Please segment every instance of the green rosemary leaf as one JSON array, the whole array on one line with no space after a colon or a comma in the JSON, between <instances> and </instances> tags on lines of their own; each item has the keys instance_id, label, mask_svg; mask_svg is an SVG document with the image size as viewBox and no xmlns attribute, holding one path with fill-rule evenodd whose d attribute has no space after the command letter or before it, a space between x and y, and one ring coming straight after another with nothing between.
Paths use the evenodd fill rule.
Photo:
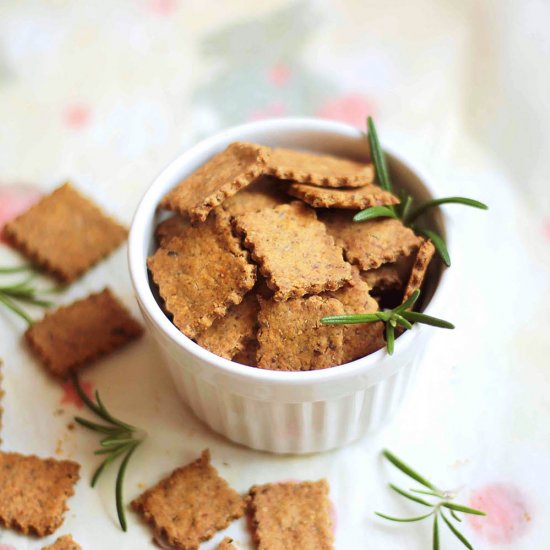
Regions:
<instances>
[{"instance_id":1,"label":"green rosemary leaf","mask_svg":"<svg viewBox=\"0 0 550 550\"><path fill-rule=\"evenodd\" d=\"M438 521L438 516L437 512L434 516L433 533L433 550L440 550L439 534Z\"/></svg>"},{"instance_id":2,"label":"green rosemary leaf","mask_svg":"<svg viewBox=\"0 0 550 550\"><path fill-rule=\"evenodd\" d=\"M89 409L102 419L113 424L112 417L109 413L106 413L88 397L84 391L81 386L77 374L72 375L73 384L80 398L87 407Z\"/></svg>"},{"instance_id":3,"label":"green rosemary leaf","mask_svg":"<svg viewBox=\"0 0 550 550\"><path fill-rule=\"evenodd\" d=\"M101 433L112 435L117 432L118 428L115 428L99 424L77 416L74 420L79 424L87 428L96 432Z\"/></svg>"},{"instance_id":4,"label":"green rosemary leaf","mask_svg":"<svg viewBox=\"0 0 550 550\"><path fill-rule=\"evenodd\" d=\"M462 520L454 510L450 510L450 513L453 518L458 522L462 522Z\"/></svg>"},{"instance_id":5,"label":"green rosemary leaf","mask_svg":"<svg viewBox=\"0 0 550 550\"><path fill-rule=\"evenodd\" d=\"M394 313L401 314L412 307L418 299L420 295L420 290L416 289L407 300L393 310Z\"/></svg>"},{"instance_id":6,"label":"green rosemary leaf","mask_svg":"<svg viewBox=\"0 0 550 550\"><path fill-rule=\"evenodd\" d=\"M5 267L0 267L0 274L10 274L24 272L30 271L34 271L33 267L29 265L25 265L21 266Z\"/></svg>"},{"instance_id":7,"label":"green rosemary leaf","mask_svg":"<svg viewBox=\"0 0 550 550\"><path fill-rule=\"evenodd\" d=\"M45 300L39 299L30 294L17 292L15 293L9 293L13 298L23 302L38 306L44 308L49 308L53 306L53 302Z\"/></svg>"},{"instance_id":8,"label":"green rosemary leaf","mask_svg":"<svg viewBox=\"0 0 550 550\"><path fill-rule=\"evenodd\" d=\"M391 322L387 322L386 325L386 345L387 351L389 355L392 355L394 351L395 335L395 329Z\"/></svg>"},{"instance_id":9,"label":"green rosemary leaf","mask_svg":"<svg viewBox=\"0 0 550 550\"><path fill-rule=\"evenodd\" d=\"M404 328L409 330L413 328L413 325L406 319L401 315L397 314L396 314L395 318L397 323L403 327Z\"/></svg>"},{"instance_id":10,"label":"green rosemary leaf","mask_svg":"<svg viewBox=\"0 0 550 550\"><path fill-rule=\"evenodd\" d=\"M377 314L373 313L374 314L349 314L329 316L324 317L320 320L322 324L352 324L365 323L376 322L380 320L380 318Z\"/></svg>"},{"instance_id":11,"label":"green rosemary leaf","mask_svg":"<svg viewBox=\"0 0 550 550\"><path fill-rule=\"evenodd\" d=\"M90 485L94 488L100 476L107 466L113 462L127 450L129 446L125 445L118 449L110 451L110 455L104 459L94 473L92 477Z\"/></svg>"},{"instance_id":12,"label":"green rosemary leaf","mask_svg":"<svg viewBox=\"0 0 550 550\"><path fill-rule=\"evenodd\" d=\"M447 321L434 317L418 312L407 311L402 313L403 317L404 317L409 321L415 323L419 323L446 329L454 329L455 327L453 324Z\"/></svg>"},{"instance_id":13,"label":"green rosemary leaf","mask_svg":"<svg viewBox=\"0 0 550 550\"><path fill-rule=\"evenodd\" d=\"M368 133L368 137L372 159L375 169L378 182L381 188L387 191L392 191L392 186L383 151L380 145L375 125L373 119L369 116L367 120Z\"/></svg>"},{"instance_id":14,"label":"green rosemary leaf","mask_svg":"<svg viewBox=\"0 0 550 550\"><path fill-rule=\"evenodd\" d=\"M408 518L398 518L390 516L377 512L375 512L376 515L384 519L397 522L415 522L420 521L429 517L435 512L432 510L431 512L425 515L416 517Z\"/></svg>"},{"instance_id":15,"label":"green rosemary leaf","mask_svg":"<svg viewBox=\"0 0 550 550\"><path fill-rule=\"evenodd\" d=\"M98 408L103 412L103 418L108 419L108 421L121 427L129 431L137 430L137 428L131 425L121 421L110 414L107 410L100 397L99 393L96 389L95 395Z\"/></svg>"},{"instance_id":16,"label":"green rosemary leaf","mask_svg":"<svg viewBox=\"0 0 550 550\"><path fill-rule=\"evenodd\" d=\"M127 526L123 498L123 486L125 473L130 459L134 452L141 442L138 440L130 447L121 464L117 475L115 492L117 513L120 525L123 531L127 532Z\"/></svg>"},{"instance_id":17,"label":"green rosemary leaf","mask_svg":"<svg viewBox=\"0 0 550 550\"><path fill-rule=\"evenodd\" d=\"M399 494L408 499L428 507L433 507L433 504L428 502L427 501L409 493L400 488L395 485L390 483L389 485L391 489L392 489Z\"/></svg>"},{"instance_id":18,"label":"green rosemary leaf","mask_svg":"<svg viewBox=\"0 0 550 550\"><path fill-rule=\"evenodd\" d=\"M430 200L424 203L412 212L409 216L408 222L412 223L426 211L431 208L446 204L460 204L484 210L488 210L488 206L480 201L464 197L447 197L443 198Z\"/></svg>"},{"instance_id":19,"label":"green rosemary leaf","mask_svg":"<svg viewBox=\"0 0 550 550\"><path fill-rule=\"evenodd\" d=\"M94 451L94 455L104 455L113 453L117 451L126 447L127 447L127 443L125 443L118 446L112 446L100 449Z\"/></svg>"},{"instance_id":20,"label":"green rosemary leaf","mask_svg":"<svg viewBox=\"0 0 550 550\"><path fill-rule=\"evenodd\" d=\"M441 492L433 491L428 491L417 489L411 488L411 492L417 493L420 494L427 495L439 498L444 498L444 496Z\"/></svg>"},{"instance_id":21,"label":"green rosemary leaf","mask_svg":"<svg viewBox=\"0 0 550 550\"><path fill-rule=\"evenodd\" d=\"M397 218L396 213L388 206L374 206L365 209L357 213L353 218L353 222L361 222L383 217Z\"/></svg>"},{"instance_id":22,"label":"green rosemary leaf","mask_svg":"<svg viewBox=\"0 0 550 550\"><path fill-rule=\"evenodd\" d=\"M435 492L439 491L437 487L413 470L413 469L392 453L388 450L386 448L383 452L383 456L387 459L397 468L405 474L425 487Z\"/></svg>"},{"instance_id":23,"label":"green rosemary leaf","mask_svg":"<svg viewBox=\"0 0 550 550\"><path fill-rule=\"evenodd\" d=\"M470 550L473 550L473 546L470 543L464 536L448 519L441 511L441 516L444 521L451 531L463 544L465 546Z\"/></svg>"},{"instance_id":24,"label":"green rosemary leaf","mask_svg":"<svg viewBox=\"0 0 550 550\"><path fill-rule=\"evenodd\" d=\"M412 196L402 192L401 195L401 201L399 207L399 216L405 225L407 225L407 218L408 218L411 206L412 206L413 200Z\"/></svg>"},{"instance_id":25,"label":"green rosemary leaf","mask_svg":"<svg viewBox=\"0 0 550 550\"><path fill-rule=\"evenodd\" d=\"M123 445L127 445L136 441L136 439L129 437L122 438L112 437L107 437L100 441L101 446L107 448L112 448L122 444Z\"/></svg>"},{"instance_id":26,"label":"green rosemary leaf","mask_svg":"<svg viewBox=\"0 0 550 550\"><path fill-rule=\"evenodd\" d=\"M478 510L462 505L451 502L443 502L441 505L451 510L457 511L469 514L475 515L486 516L485 512Z\"/></svg>"},{"instance_id":27,"label":"green rosemary leaf","mask_svg":"<svg viewBox=\"0 0 550 550\"><path fill-rule=\"evenodd\" d=\"M4 304L7 308L20 317L27 323L30 328L34 323L33 319L15 303L2 292L0 292L0 303Z\"/></svg>"},{"instance_id":28,"label":"green rosemary leaf","mask_svg":"<svg viewBox=\"0 0 550 550\"><path fill-rule=\"evenodd\" d=\"M451 261L449 253L445 242L441 236L431 230L425 229L420 229L419 232L429 238L432 242L436 250L443 261L449 268L451 264Z\"/></svg>"}]
</instances>

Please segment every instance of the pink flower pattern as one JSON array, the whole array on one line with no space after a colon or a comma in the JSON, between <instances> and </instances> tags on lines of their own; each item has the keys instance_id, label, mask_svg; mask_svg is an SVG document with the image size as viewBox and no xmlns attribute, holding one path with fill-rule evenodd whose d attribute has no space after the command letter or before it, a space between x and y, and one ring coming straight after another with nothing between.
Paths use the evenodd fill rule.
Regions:
<instances>
[{"instance_id":1,"label":"pink flower pattern","mask_svg":"<svg viewBox=\"0 0 550 550\"><path fill-rule=\"evenodd\" d=\"M365 126L365 120L368 115L373 115L376 110L373 101L361 94L357 93L350 93L340 97L327 101L317 110L316 115L322 118L339 121L362 128Z\"/></svg>"}]
</instances>

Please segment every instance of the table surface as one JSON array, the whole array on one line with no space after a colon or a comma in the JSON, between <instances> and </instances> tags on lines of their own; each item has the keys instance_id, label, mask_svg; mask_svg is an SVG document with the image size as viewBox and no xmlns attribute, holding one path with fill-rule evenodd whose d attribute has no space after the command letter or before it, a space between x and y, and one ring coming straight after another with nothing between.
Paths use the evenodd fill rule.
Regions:
<instances>
[{"instance_id":1,"label":"table surface","mask_svg":"<svg viewBox=\"0 0 550 550\"><path fill-rule=\"evenodd\" d=\"M382 430L344 449L313 456L275 456L238 447L208 430L182 405L150 336L101 361L82 374L88 388L98 389L114 413L147 430L149 436L128 469L126 487L128 501L176 467L189 462L210 447L214 464L234 488L244 492L253 484L279 480L328 478L335 512L336 548L430 549L432 526L422 523L397 525L375 518L374 509L401 516L422 514L422 508L389 493L387 481L408 482L381 460L380 451L387 446L441 486L460 491L460 501L483 506L490 514L485 520L463 522L463 532L477 548L548 549L550 525L545 516L550 485L550 378L548 374L550 315L550 196L547 186L550 116L543 102L550 78L542 65L550 44L543 27L549 8L537 2L463 2L460 6L427 0L393 3L360 1L292 3L270 0L263 3L160 0L77 3L60 0L28 1L4 0L0 5L0 225L38 195L68 179L128 225L143 190L169 161L202 137L234 124L272 116L303 115L330 118L361 126L367 113L375 115L383 141L424 167L437 184L439 196L460 194L490 203L489 213L447 206L455 239L446 314L457 330L435 334L412 388L396 416ZM109 471L94 490L87 484L97 460L91 455L97 440L84 430L66 428L75 414L83 413L71 387L51 379L29 353L21 339L24 325L4 311L0 311L0 356L4 359L3 449L76 460L82 464L82 476L64 523L56 534L72 533L84 548L154 548L149 530L129 511L129 533L123 534L117 526L113 499L114 473ZM55 299L64 304L109 285L138 316L122 248ZM0 549L37 550L45 543L0 530ZM242 519L226 530L243 549L253 548ZM0 243L0 265L21 262L19 255ZM445 531L443 549L462 547ZM209 550L225 535L221 533L202 547Z\"/></svg>"}]
</instances>

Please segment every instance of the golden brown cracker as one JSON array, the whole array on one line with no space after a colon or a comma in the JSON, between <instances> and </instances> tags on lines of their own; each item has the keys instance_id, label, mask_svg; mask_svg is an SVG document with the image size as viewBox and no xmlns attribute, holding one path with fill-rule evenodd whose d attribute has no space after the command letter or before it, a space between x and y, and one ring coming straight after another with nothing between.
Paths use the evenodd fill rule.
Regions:
<instances>
[{"instance_id":1,"label":"golden brown cracker","mask_svg":"<svg viewBox=\"0 0 550 550\"><path fill-rule=\"evenodd\" d=\"M229 537L225 537L218 546L216 550L236 550L236 548L233 544L233 540Z\"/></svg>"},{"instance_id":2,"label":"golden brown cracker","mask_svg":"<svg viewBox=\"0 0 550 550\"><path fill-rule=\"evenodd\" d=\"M52 544L42 548L42 550L82 550L81 546L74 541L71 535L65 535L60 537Z\"/></svg>"},{"instance_id":3,"label":"golden brown cracker","mask_svg":"<svg viewBox=\"0 0 550 550\"><path fill-rule=\"evenodd\" d=\"M369 163L362 163L342 158L326 155L321 155L282 148L273 148L263 147L266 152L267 166L266 173L281 179L325 187L360 187L374 182L375 175L373 165Z\"/></svg>"},{"instance_id":4,"label":"golden brown cracker","mask_svg":"<svg viewBox=\"0 0 550 550\"><path fill-rule=\"evenodd\" d=\"M415 259L407 285L404 294L403 301L405 301L412 295L414 291L421 288L430 262L435 252L435 248L433 244L430 240L424 240L417 252Z\"/></svg>"},{"instance_id":5,"label":"golden brown cracker","mask_svg":"<svg viewBox=\"0 0 550 550\"><path fill-rule=\"evenodd\" d=\"M247 342L255 339L257 327L257 317L259 309L259 304L255 293L251 291L244 298L241 303L231 306L223 317L215 320L212 325L196 337L197 343L211 352L228 359L232 359L238 352L243 350Z\"/></svg>"},{"instance_id":6,"label":"golden brown cracker","mask_svg":"<svg viewBox=\"0 0 550 550\"><path fill-rule=\"evenodd\" d=\"M211 464L209 451L205 450L200 458L189 464L178 469L132 502L132 506L152 527L156 536L169 545L179 550L197 550L201 542L209 539L218 531L227 527L231 521L242 516L245 508L244 499L228 485Z\"/></svg>"},{"instance_id":7,"label":"golden brown cracker","mask_svg":"<svg viewBox=\"0 0 550 550\"><path fill-rule=\"evenodd\" d=\"M320 187L306 184L294 183L288 186L287 191L289 194L302 200L315 208L332 208L353 209L357 210L380 205L393 205L399 203L399 199L391 193L371 184L358 188L351 188L337 189Z\"/></svg>"},{"instance_id":8,"label":"golden brown cracker","mask_svg":"<svg viewBox=\"0 0 550 550\"><path fill-rule=\"evenodd\" d=\"M259 348L257 353L258 367L272 370L305 371L328 368L340 364L342 359L343 331L342 325L324 325L319 321L326 316L344 314L344 308L341 302L333 298L321 296L312 296L308 298L301 298L280 302L260 299L259 327L258 336Z\"/></svg>"},{"instance_id":9,"label":"golden brown cracker","mask_svg":"<svg viewBox=\"0 0 550 550\"><path fill-rule=\"evenodd\" d=\"M398 291L403 289L410 275L415 258L414 250L411 254L401 256L394 262L386 263L375 269L361 272L361 277L371 288L373 294L379 295L388 292Z\"/></svg>"},{"instance_id":10,"label":"golden brown cracker","mask_svg":"<svg viewBox=\"0 0 550 550\"><path fill-rule=\"evenodd\" d=\"M420 246L422 239L416 235L410 228L404 226L400 220L391 218L385 218L375 219L363 222L353 222L351 213L344 210L329 210L320 213L320 218L326 225L328 231L344 249L346 258L350 262L357 265L363 270L374 269L385 263L396 261L399 257L409 254Z\"/></svg>"},{"instance_id":11,"label":"golden brown cracker","mask_svg":"<svg viewBox=\"0 0 550 550\"><path fill-rule=\"evenodd\" d=\"M193 338L211 326L214 320L225 315L228 308L241 302L244 295L255 285L256 267L248 262L246 253L241 249L239 241L232 235L228 212L220 211L211 216L203 223L196 226L189 225L181 235L171 239L148 258L148 266L154 282L158 286L160 295L164 301L166 310L172 315L174 324L188 337Z\"/></svg>"},{"instance_id":12,"label":"golden brown cracker","mask_svg":"<svg viewBox=\"0 0 550 550\"><path fill-rule=\"evenodd\" d=\"M352 277L350 266L343 259L342 250L327 233L323 224L318 221L314 210L300 202L295 201L290 204L248 213L236 217L234 221L237 232L243 236L244 244L251 252L253 259L259 263L261 273L265 276L268 286L275 291L274 300L284 300L327 290L336 290Z\"/></svg>"},{"instance_id":13,"label":"golden brown cracker","mask_svg":"<svg viewBox=\"0 0 550 550\"><path fill-rule=\"evenodd\" d=\"M161 208L171 210L190 217L193 223L200 222L206 220L208 213L225 200L251 183L264 172L265 164L265 154L262 147L248 143L236 142L231 144L222 152L216 155L181 182L164 197L160 204Z\"/></svg>"},{"instance_id":14,"label":"golden brown cracker","mask_svg":"<svg viewBox=\"0 0 550 550\"><path fill-rule=\"evenodd\" d=\"M30 327L24 335L31 348L44 364L50 373L56 376L64 377L99 357L107 354L140 337L143 332L141 325L132 317L128 311L113 295L108 288L100 292L46 314L44 318Z\"/></svg>"},{"instance_id":15,"label":"golden brown cracker","mask_svg":"<svg viewBox=\"0 0 550 550\"><path fill-rule=\"evenodd\" d=\"M259 550L288 550L292 549L309 550L331 550L335 547L330 516L330 503L328 499L329 487L326 479L315 482L306 481L299 483L288 482L282 483L275 483L251 487L249 497L254 535Z\"/></svg>"},{"instance_id":16,"label":"golden brown cracker","mask_svg":"<svg viewBox=\"0 0 550 550\"><path fill-rule=\"evenodd\" d=\"M190 223L187 218L185 218L179 215L174 215L164 220L158 224L155 230L155 237L158 244L160 246L164 243L169 241L172 237L184 235Z\"/></svg>"},{"instance_id":17,"label":"golden brown cracker","mask_svg":"<svg viewBox=\"0 0 550 550\"><path fill-rule=\"evenodd\" d=\"M246 341L243 349L236 354L232 359L234 363L235 362L244 365L255 367L257 366L257 353L259 346L257 339Z\"/></svg>"},{"instance_id":18,"label":"golden brown cracker","mask_svg":"<svg viewBox=\"0 0 550 550\"><path fill-rule=\"evenodd\" d=\"M70 283L76 279L120 245L126 239L127 230L105 214L90 200L82 195L70 184L65 184L51 193L18 217L6 224L4 230L7 237L15 247L35 264L44 269L63 283Z\"/></svg>"},{"instance_id":19,"label":"golden brown cracker","mask_svg":"<svg viewBox=\"0 0 550 550\"><path fill-rule=\"evenodd\" d=\"M51 534L62 524L68 498L74 494L74 486L79 478L79 464L69 460L42 459L35 456L27 456L11 452L0 452L0 523L3 527L15 530L24 534L33 534L41 537Z\"/></svg>"}]
</instances>

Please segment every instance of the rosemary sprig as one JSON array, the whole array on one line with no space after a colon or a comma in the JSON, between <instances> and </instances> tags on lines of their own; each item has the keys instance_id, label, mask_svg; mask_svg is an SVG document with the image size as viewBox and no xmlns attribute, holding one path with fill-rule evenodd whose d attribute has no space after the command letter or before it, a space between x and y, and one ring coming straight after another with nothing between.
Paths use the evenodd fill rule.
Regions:
<instances>
[{"instance_id":1,"label":"rosemary sprig","mask_svg":"<svg viewBox=\"0 0 550 550\"><path fill-rule=\"evenodd\" d=\"M130 460L135 451L146 438L146 434L137 428L118 419L108 412L100 397L99 392L95 392L95 403L87 396L80 384L77 376L73 374L73 383L79 396L88 409L106 423L99 424L77 416L74 420L82 426L103 436L100 442L101 448L95 451L95 455L106 455L93 474L90 485L94 488L104 470L119 458L123 457L119 466L115 487L115 497L117 514L122 531L127 531L127 525L124 505L123 488L125 474Z\"/></svg>"},{"instance_id":2,"label":"rosemary sprig","mask_svg":"<svg viewBox=\"0 0 550 550\"><path fill-rule=\"evenodd\" d=\"M454 325L447 321L418 312L410 311L420 296L420 290L416 289L412 294L405 302L391 310L386 310L373 313L336 315L324 317L320 320L322 324L352 324L381 322L385 323L386 348L389 354L393 354L394 348L396 327L400 327L405 330L409 330L413 327L414 323L419 323L446 329L455 329Z\"/></svg>"},{"instance_id":3,"label":"rosemary sprig","mask_svg":"<svg viewBox=\"0 0 550 550\"><path fill-rule=\"evenodd\" d=\"M448 197L429 200L413 209L414 198L401 189L400 196L400 204L396 205L370 207L359 212L353 218L353 222L360 222L382 217L390 217L401 220L403 224L423 234L432 241L436 250L446 265L450 266L451 262L446 243L442 237L433 231L416 227L415 223L427 210L445 204L460 204L480 209L487 210L489 206L479 201L463 197ZM375 170L377 180L381 188L388 191L392 192L392 185L383 150L380 145L375 125L373 119L369 116L367 120L369 146Z\"/></svg>"},{"instance_id":4,"label":"rosemary sprig","mask_svg":"<svg viewBox=\"0 0 550 550\"><path fill-rule=\"evenodd\" d=\"M430 490L410 489L411 492L437 498L434 502L425 500L402 489L393 484L388 484L391 489L405 498L423 506L432 508L429 513L411 518L398 518L377 512L374 514L386 520L403 523L420 521L433 516L433 550L440 550L439 518L441 518L451 531L466 548L473 550L473 546L444 513L444 509L449 510L452 518L460 523L461 519L456 512L483 516L487 515L482 511L452 502L456 496L455 492L441 490L418 473L388 450L384 450L382 455L403 473Z\"/></svg>"}]
</instances>

